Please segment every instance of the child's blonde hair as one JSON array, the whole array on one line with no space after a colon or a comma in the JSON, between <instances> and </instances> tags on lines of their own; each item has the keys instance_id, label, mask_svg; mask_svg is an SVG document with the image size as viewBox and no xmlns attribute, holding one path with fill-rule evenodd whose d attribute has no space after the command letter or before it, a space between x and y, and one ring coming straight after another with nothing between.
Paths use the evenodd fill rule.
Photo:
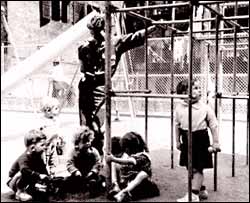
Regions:
<instances>
[{"instance_id":1,"label":"child's blonde hair","mask_svg":"<svg viewBox=\"0 0 250 203\"><path fill-rule=\"evenodd\" d=\"M74 135L74 140L73 140L75 147L79 145L78 144L82 142L83 143L87 142L88 141L90 136L94 136L94 131L89 128L90 127L85 126L81 126Z\"/></svg>"},{"instance_id":2,"label":"child's blonde hair","mask_svg":"<svg viewBox=\"0 0 250 203\"><path fill-rule=\"evenodd\" d=\"M53 97L44 97L41 103L41 112L45 113L50 112L52 112L50 111L54 108L59 108L60 104L59 100Z\"/></svg>"}]
</instances>

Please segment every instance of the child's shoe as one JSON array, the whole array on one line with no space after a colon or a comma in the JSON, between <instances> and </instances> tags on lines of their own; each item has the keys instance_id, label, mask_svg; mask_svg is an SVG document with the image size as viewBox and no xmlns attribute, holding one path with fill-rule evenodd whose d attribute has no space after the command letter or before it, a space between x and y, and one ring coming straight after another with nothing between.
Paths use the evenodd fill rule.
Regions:
<instances>
[{"instance_id":1,"label":"child's shoe","mask_svg":"<svg viewBox=\"0 0 250 203\"><path fill-rule=\"evenodd\" d=\"M188 202L189 201L188 197L188 193L186 193L186 195L182 198L177 199L177 202ZM192 202L199 202L200 201L199 196L193 193L192 194Z\"/></svg>"},{"instance_id":2,"label":"child's shoe","mask_svg":"<svg viewBox=\"0 0 250 203\"><path fill-rule=\"evenodd\" d=\"M108 198L111 199L119 192L121 191L120 186L119 188L118 184L113 183L111 187L111 189L108 193Z\"/></svg>"},{"instance_id":3,"label":"child's shoe","mask_svg":"<svg viewBox=\"0 0 250 203\"><path fill-rule=\"evenodd\" d=\"M39 183L36 183L35 185L35 189L40 192L45 192L43 193L47 192L47 186Z\"/></svg>"},{"instance_id":4,"label":"child's shoe","mask_svg":"<svg viewBox=\"0 0 250 203\"><path fill-rule=\"evenodd\" d=\"M205 188L205 190L200 190L199 194L199 198L203 200L208 199L208 192Z\"/></svg>"},{"instance_id":5,"label":"child's shoe","mask_svg":"<svg viewBox=\"0 0 250 203\"><path fill-rule=\"evenodd\" d=\"M89 186L88 184L89 190L89 197L92 198L97 197L99 193L97 186L97 181L93 179L89 181Z\"/></svg>"},{"instance_id":6,"label":"child's shoe","mask_svg":"<svg viewBox=\"0 0 250 203\"><path fill-rule=\"evenodd\" d=\"M120 192L114 196L114 198L116 202L127 202L131 201L131 194L130 196L129 192L121 192L123 191Z\"/></svg>"},{"instance_id":7,"label":"child's shoe","mask_svg":"<svg viewBox=\"0 0 250 203\"><path fill-rule=\"evenodd\" d=\"M113 183L113 184L110 191L108 192L108 196L106 197L110 200L115 200L114 197L114 196L120 192L120 188L119 188L118 184Z\"/></svg>"},{"instance_id":8,"label":"child's shoe","mask_svg":"<svg viewBox=\"0 0 250 203\"><path fill-rule=\"evenodd\" d=\"M15 195L15 199L21 201L25 201L23 202L28 201L32 200L32 196L25 192L23 192L20 190L18 190Z\"/></svg>"}]
</instances>

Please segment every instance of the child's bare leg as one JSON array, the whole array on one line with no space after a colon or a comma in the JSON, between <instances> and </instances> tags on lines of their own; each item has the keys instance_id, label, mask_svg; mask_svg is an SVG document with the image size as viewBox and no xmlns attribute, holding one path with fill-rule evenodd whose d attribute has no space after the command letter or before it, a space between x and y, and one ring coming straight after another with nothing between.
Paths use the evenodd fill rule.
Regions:
<instances>
[{"instance_id":1,"label":"child's bare leg","mask_svg":"<svg viewBox=\"0 0 250 203\"><path fill-rule=\"evenodd\" d=\"M120 165L116 163L112 162L111 165L111 188L108 193L108 199L112 199L113 201L114 195L115 195L120 192L120 188L118 183L119 181L120 169Z\"/></svg>"},{"instance_id":2,"label":"child's bare leg","mask_svg":"<svg viewBox=\"0 0 250 203\"><path fill-rule=\"evenodd\" d=\"M117 184L118 186L118 179L120 167L120 165L116 163L112 162L111 165L111 183L113 184Z\"/></svg>"},{"instance_id":3,"label":"child's bare leg","mask_svg":"<svg viewBox=\"0 0 250 203\"><path fill-rule=\"evenodd\" d=\"M127 187L122 190L125 192L130 192L136 187L144 180L147 178L148 178L148 174L146 172L142 171L138 174L137 174L136 178L130 182L129 182Z\"/></svg>"},{"instance_id":4,"label":"child's bare leg","mask_svg":"<svg viewBox=\"0 0 250 203\"><path fill-rule=\"evenodd\" d=\"M203 173L196 170L194 170L193 175L192 186L192 190L194 190L199 191L203 182L204 178L204 177Z\"/></svg>"},{"instance_id":5,"label":"child's bare leg","mask_svg":"<svg viewBox=\"0 0 250 203\"><path fill-rule=\"evenodd\" d=\"M121 202L125 196L126 193L129 193L129 195L131 191L137 187L140 183L147 178L148 178L148 174L146 172L143 171L139 172L135 178L135 179L128 183L127 187L122 190L116 195L115 194L115 199L119 202Z\"/></svg>"},{"instance_id":6,"label":"child's bare leg","mask_svg":"<svg viewBox=\"0 0 250 203\"><path fill-rule=\"evenodd\" d=\"M120 165L116 163L112 162L111 165L111 184L112 186L109 192L109 194L113 199L113 196L119 192L120 190L119 183L118 185L120 173Z\"/></svg>"}]
</instances>

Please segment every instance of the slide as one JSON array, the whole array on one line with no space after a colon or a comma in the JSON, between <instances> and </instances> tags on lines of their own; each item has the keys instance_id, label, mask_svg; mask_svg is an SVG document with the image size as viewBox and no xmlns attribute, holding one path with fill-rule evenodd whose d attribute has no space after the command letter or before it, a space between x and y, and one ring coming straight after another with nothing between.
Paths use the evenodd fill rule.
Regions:
<instances>
[{"instance_id":1,"label":"slide","mask_svg":"<svg viewBox=\"0 0 250 203\"><path fill-rule=\"evenodd\" d=\"M11 69L1 76L1 94L9 90L30 75L34 73L39 70L46 65L46 63L56 57L68 47L72 45L76 41L81 38L88 38L90 35L87 25L89 21L94 15L99 14L95 10L90 13L66 31L58 36L45 46L30 56L13 67L9 68Z\"/></svg>"}]
</instances>

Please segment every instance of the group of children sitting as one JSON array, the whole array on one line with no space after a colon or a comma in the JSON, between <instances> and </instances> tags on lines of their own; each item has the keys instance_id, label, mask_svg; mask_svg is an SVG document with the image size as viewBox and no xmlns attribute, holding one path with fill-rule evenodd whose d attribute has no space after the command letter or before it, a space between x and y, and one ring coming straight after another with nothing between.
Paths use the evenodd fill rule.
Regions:
<instances>
[{"instance_id":1,"label":"group of children sitting","mask_svg":"<svg viewBox=\"0 0 250 203\"><path fill-rule=\"evenodd\" d=\"M48 98L43 102L42 109L45 117L48 121L39 128L29 131L24 137L24 142L27 149L17 159L12 166L9 172L9 177L7 184L15 193L15 199L22 201L40 200L47 201L50 196L57 195L64 195L68 193L89 192L89 197L95 197L102 194L107 191L106 184L106 179L102 172L104 163L111 162L112 178L111 176L112 185L108 192L107 198L114 201L121 202L146 197L150 197L159 195L159 190L157 186L151 179L152 172L150 159L147 146L140 135L134 132L129 132L121 137L113 137L111 141L112 143L112 149L111 153L102 158L100 154L92 145L94 137L94 132L86 126L79 127L74 134L72 151L67 158L65 166L70 175L59 178L54 170L58 162L58 156L62 155L63 149L65 144L62 137L58 135L56 118L59 113L59 105L55 98Z\"/></svg>"}]
</instances>

